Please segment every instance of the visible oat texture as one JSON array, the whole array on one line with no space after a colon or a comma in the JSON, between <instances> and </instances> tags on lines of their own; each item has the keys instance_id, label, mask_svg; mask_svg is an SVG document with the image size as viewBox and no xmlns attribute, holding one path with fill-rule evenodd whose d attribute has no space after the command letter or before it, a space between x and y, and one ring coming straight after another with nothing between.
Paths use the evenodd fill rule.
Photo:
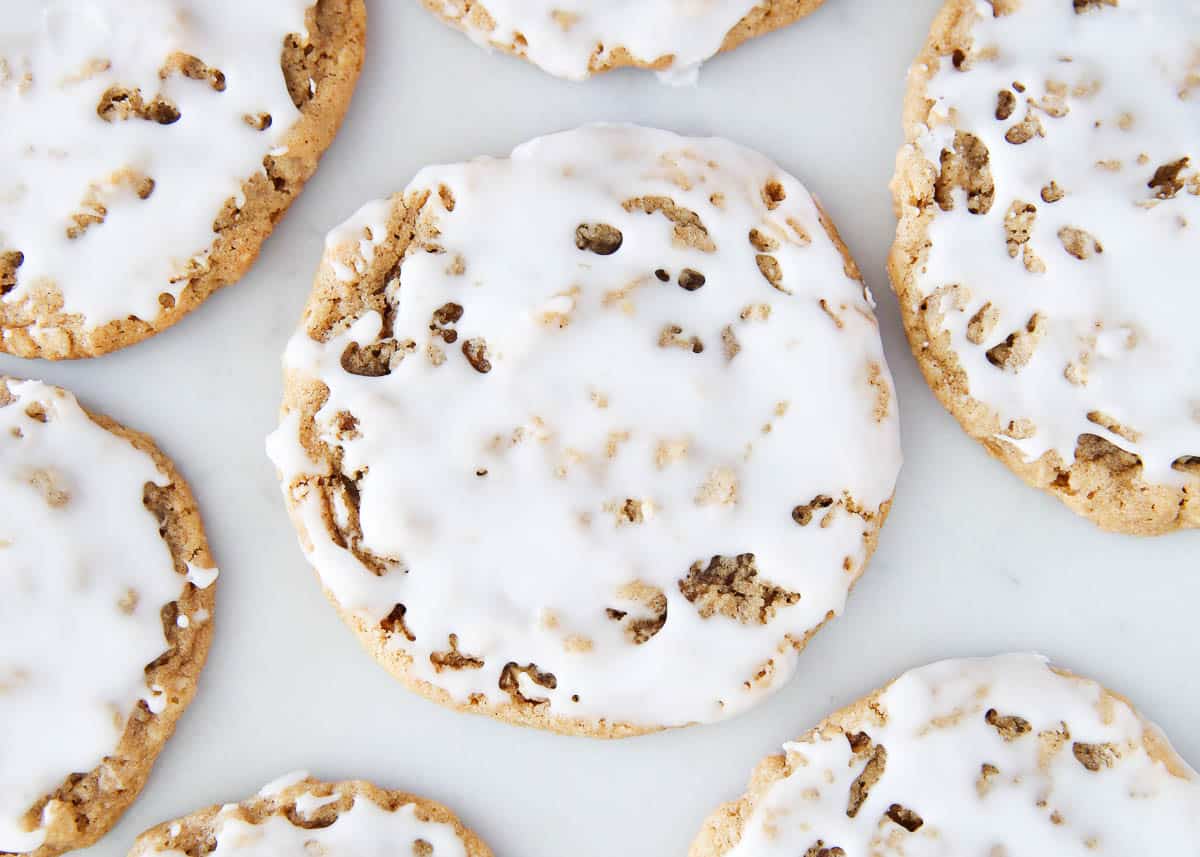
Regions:
<instances>
[{"instance_id":1,"label":"visible oat texture","mask_svg":"<svg viewBox=\"0 0 1200 857\"><path fill-rule=\"evenodd\" d=\"M1014 442L1034 437L1039 429L1029 418L1002 419L995 405L971 387L968 376L969 358L952 339L947 322L984 298L991 299L971 315L965 333L969 344L986 350L986 360L1000 372L1019 374L1034 357L1050 320L1037 312L1016 321L1010 313L1000 328L998 306L1008 285L972 283L965 279L924 294L918 280L931 256L931 226L965 194L967 212L980 216L1001 205L1005 210L1003 234L997 234L1020 273L1046 279L1043 289L1054 290L1046 259L1060 265L1095 265L1104 258L1104 238L1079 225L1067 225L1039 245L1030 239L1036 223L1072 192L1048 174L1038 199L1015 199L993 173L991 155L986 144L968 128L958 127L952 145L941 152L940 163L930 163L917 145L924 134L947 120L933 116L934 101L926 96L933 77L948 66L966 75L992 61L997 46L978 44L971 31L977 4L971 0L948 0L934 21L929 39L911 70L905 104L905 127L909 145L900 151L892 187L899 223L888 266L912 350L930 387L965 430L1028 484L1047 491L1106 530L1143 535L1155 535L1200 526L1200 460L1195 449L1175 449L1174 471L1185 475L1182 486L1146 481L1141 456L1118 445L1135 437L1089 417L1118 437L1084 431L1078 435L1073 458L1065 461L1053 448L1030 461ZM997 95L994 121L1007 131L999 145L1034 150L1038 139L1057 132L1054 122L1065 121L1073 104L1085 103L1100 90L1100 83L1070 87L1055 81L1017 81ZM1136 166L1101 160L1094 166L1098 174L1135 167L1148 176L1143 207L1190 192L1182 176L1190 161L1186 158L1155 166L1143 155ZM1088 353L1062 367L1061 377L1078 389L1088 383ZM1073 7L1077 15L1103 15L1120 6L1115 0L1078 0ZM992 0L995 18L1022 12L1021 0ZM1137 132L1133 117L1127 114L1114 119L1121 131ZM1030 391L1030 398L1052 395L1052 391ZM1200 177L1194 177L1192 193L1200 193ZM1193 420L1200 421L1200 411L1193 408ZM1180 228L1190 224L1180 216Z\"/></svg>"},{"instance_id":2,"label":"visible oat texture","mask_svg":"<svg viewBox=\"0 0 1200 857\"><path fill-rule=\"evenodd\" d=\"M27 854L31 857L50 857L95 843L113 827L144 786L159 752L173 733L178 720L194 696L199 676L207 657L213 631L212 619L179 624L178 616L214 614L216 583L203 588L184 582L188 563L206 569L214 567L197 505L189 487L175 467L149 437L125 427L105 416L89 412L90 420L153 458L156 468L170 479L166 487L147 483L143 503L160 522L160 532L169 549L183 589L178 600L163 605L161 615L167 650L145 668L147 684L163 687L165 708L155 715L141 700L127 721L119 743L97 768L84 772L63 772L63 784L30 807L25 818L31 830L38 827L48 804L53 804L53 824L48 828L44 845ZM12 406L8 385L14 379L4 378L0 380L0 407Z\"/></svg>"},{"instance_id":3,"label":"visible oat texture","mask_svg":"<svg viewBox=\"0 0 1200 857\"><path fill-rule=\"evenodd\" d=\"M767 0L755 6L726 35L720 48L720 53L731 51L746 41L789 25L819 8L826 0ZM421 0L428 9L448 24L461 30L491 33L495 28L495 20L487 8L487 3L474 0ZM675 56L669 52L659 56L636 56L626 46L598 44L588 63L588 74L602 73L618 68L630 67L665 72L675 65ZM529 44L523 33L518 33L510 40L488 36L490 45L515 56L527 59ZM567 31L575 22L572 13L558 12L555 19L560 27Z\"/></svg>"},{"instance_id":4,"label":"visible oat texture","mask_svg":"<svg viewBox=\"0 0 1200 857\"><path fill-rule=\"evenodd\" d=\"M480 275L469 257L456 261L448 207L434 188L419 188L392 197L372 213L367 255L358 250L362 227L338 233L318 272L297 339L300 348L329 349L333 362L353 375L382 379L415 369L464 372L470 383L489 384L505 371L503 348L467 333L474 311L468 303L444 303L429 316L427 345L411 328L402 328L398 303L407 281L400 264L433 258L448 277ZM625 737L680 723L634 723L571 714L573 679L566 667L550 666L520 650L498 659L465 643L478 628L451 627L435 641L419 640L413 617L430 606L396 603L381 621L370 621L356 605L342 605L326 582L325 593L374 658L411 689L448 707L553 731L602 737ZM776 630L775 643L764 647L763 660L745 679L745 687L771 687L771 679L834 613L823 609L812 627L792 633L775 626L784 610L811 603L803 593L781 585L753 552L691 558L649 582L633 579L615 588L594 606L604 633L619 634L623 644L651 659L678 611L749 634ZM298 442L310 464L288 475L283 491L302 542L321 575L327 573L314 552L330 541L375 576L418 575L401 556L380 556L364 549L358 484L367 484L366 471L384 472L382 464L351 460L358 421L347 412L328 433L323 409L337 395L320 375L298 364L287 372L280 439L290 447ZM804 492L776 511L788 533L816 538L851 519L864 554L837 559L837 574L853 586L874 550L891 501L866 510L846 490L833 497ZM727 361L736 366L759 325L772 316L769 303L737 309L724 337L700 337L680 323L654 329L654 340L666 359ZM640 223L706 259L711 213L693 211L664 197L639 197L618 203ZM677 300L700 299L716 287L700 270L649 266L645 277L629 286L596 292L594 302L632 319L639 297L655 288ZM602 533L645 534L661 514L658 496L622 493L616 491L594 510L575 513L573 523ZM621 223L571 222L563 235L581 259L619 258L647 239ZM719 515L745 500L733 465L714 467L696 483L686 502ZM594 451L564 450L565 459L552 468L557 479L600 461L623 460L637 424L609 432ZM692 452L687 436L664 435L649 446L646 467L668 479L686 467ZM486 447L490 457L548 442L556 426L539 417L493 437ZM598 633L578 634L549 607L539 617L547 639L561 635L562 649L572 656L599 656ZM534 319L556 336L574 332L578 290L565 286ZM887 415L891 382L865 364L860 378L865 419L873 426L869 402L879 396L881 414ZM737 249L753 259L755 247L790 241L806 247L814 240L796 223L791 234L742 236ZM836 264L855 280L857 271L832 224L822 217L820 227L834 244ZM470 462L468 473L483 486L500 479L499 457ZM797 410L780 400L762 414L762 438ZM603 417L621 387L591 388L586 405ZM861 325L866 317L860 308L838 299L830 309ZM370 336L330 347L366 321ZM764 200L784 201L783 187L775 182L764 191ZM784 299L755 277L762 301ZM813 321L826 331L826 321L811 301ZM497 556L497 569L521 559ZM517 566L508 573L531 574Z\"/></svg>"},{"instance_id":5,"label":"visible oat texture","mask_svg":"<svg viewBox=\"0 0 1200 857\"><path fill-rule=\"evenodd\" d=\"M177 298L166 292L159 296L160 311L151 319L131 316L97 325L79 313L64 312L62 293L52 284L34 287L27 300L0 303L0 349L27 358L66 359L94 357L134 344L172 326L220 288L238 281L252 266L264 242L316 170L320 157L332 142L348 107L364 59L366 16L363 0L318 0L306 11L307 43L297 33L287 37L281 47L280 68L289 93L301 116L284 139L285 154L265 156L261 172L247 178L241 185L242 203L231 197L220 211L213 211L213 239L207 250L207 265L180 276L186 284ZM109 90L96 109L105 122L140 121L170 124L180 116L168 102L146 101L139 93ZM0 247L0 294L7 294L18 281L24 258L22 248ZM85 199L68 235L101 228L107 211L99 199ZM220 71L209 69L193 57L171 71L206 82L220 93L225 87ZM154 180L130 174L122 182L144 199L154 192ZM245 122L260 130L270 126L270 116L245 116ZM119 281L103 284L106 289L121 289ZM39 327L36 338L29 332L32 326Z\"/></svg>"},{"instance_id":6,"label":"visible oat texture","mask_svg":"<svg viewBox=\"0 0 1200 857\"><path fill-rule=\"evenodd\" d=\"M886 698L892 683L835 713L788 747L786 753L767 757L753 771L745 795L721 806L706 819L690 848L688 857L754 857L758 850L743 845L753 819L770 841L803 829L803 844L793 852L798 857L834 857L857 853L902 854L907 847L918 851L929 843L908 840L918 830L952 852L963 843L953 835L965 826L985 830L994 827L1004 830L991 852L995 855L1020 853L1019 844L1039 842L1042 823L1063 826L1079 821L1053 807L1055 800L1082 798L1053 787L1051 778L1030 789L1029 808L1037 816L1035 822L1023 827L1011 805L1024 797L1009 794L1010 805L993 804L996 789L1019 786L1022 778L987 761L976 763L978 778L965 794L953 792L963 786L937 767L929 771L930 780L920 786L928 808L906 805L896 783L885 779L896 751L873 739L890 721ZM1058 678L1097 691L1094 709L1108 725L1120 714L1130 718L1141 733L1140 741L1126 743L1124 747L1070 741L1071 724L1064 721L1035 735L1024 717L962 707L934 719L907 738L911 741L934 731L960 728L967 718L975 718L1000 732L1004 742L1028 742L1037 756L1038 777L1047 776L1051 762L1097 776L1119 765L1123 754L1149 761L1163 777L1196 786L1194 776L1153 725L1141 718L1125 698L1059 668L1048 668ZM818 749L826 744L848 746L851 776L835 769L816 777ZM794 807L769 803L771 789L794 774L821 785L800 791ZM844 816L833 821L826 830L819 824L826 788L837 792L830 798ZM878 851L856 851L849 842L837 838L854 824ZM889 803L878 804L879 817L866 818L864 805L876 788L885 789ZM902 762L903 774L920 778L921 764L910 745ZM974 752L987 759L988 746L964 742L957 752L969 759ZM1111 797L1136 802L1143 798L1113 784ZM948 819L957 831L931 829L930 818ZM1162 820L1188 811L1183 803L1171 809L1161 805ZM971 817L963 820L958 812L965 806L973 807ZM942 789L947 790L945 802L929 800ZM975 693L982 699L990 689L983 683ZM1086 839L1088 823L1078 825ZM910 725L912 710L901 715ZM1088 807L1088 814L1095 818L1095 807Z\"/></svg>"},{"instance_id":7,"label":"visible oat texture","mask_svg":"<svg viewBox=\"0 0 1200 857\"><path fill-rule=\"evenodd\" d=\"M364 781L323 782L311 777L305 777L278 788L268 787L254 797L235 804L214 805L175 820L160 824L142 833L133 844L128 857L151 857L162 852L183 853L191 857L205 857L222 845L224 852L239 850L236 838L221 842L220 837L223 823L230 820L258 826L272 818L283 818L297 829L313 831L315 837L304 844L305 853L316 856L326 853L324 846L316 839L319 831L334 825L359 802L367 801L387 813L394 813L410 807L418 825L449 826L469 857L492 857L492 851L445 806L404 792L384 789ZM396 841L391 851L399 857L438 857L438 852L428 840L419 837L409 841ZM363 836L379 835L377 830L369 830Z\"/></svg>"}]
</instances>

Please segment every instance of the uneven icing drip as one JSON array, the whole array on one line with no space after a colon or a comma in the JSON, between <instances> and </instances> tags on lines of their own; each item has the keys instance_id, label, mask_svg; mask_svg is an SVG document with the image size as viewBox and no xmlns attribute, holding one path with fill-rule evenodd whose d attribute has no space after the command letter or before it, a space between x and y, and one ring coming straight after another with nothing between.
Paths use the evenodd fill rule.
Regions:
<instances>
[{"instance_id":1,"label":"uneven icing drip","mask_svg":"<svg viewBox=\"0 0 1200 857\"><path fill-rule=\"evenodd\" d=\"M955 131L969 132L986 146L988 172L973 200L963 188L949 188L931 224L928 260L915 276L922 295L939 294L952 344L968 377L971 396L997 410L1007 438L1031 460L1052 449L1069 465L1080 434L1094 434L1141 457L1147 482L1181 485L1186 476L1171 466L1180 457L1200 455L1200 350L1197 346L1200 292L1195 286L1200 253L1200 6L1180 0L1121 0L1120 5L1098 2L1076 11L1071 0L1022 0L1011 13L994 17L991 3L978 0L970 27L974 47L954 64L948 56L929 84L933 127L916 144L934 166L956 151Z\"/></svg>"},{"instance_id":2,"label":"uneven icing drip","mask_svg":"<svg viewBox=\"0 0 1200 857\"><path fill-rule=\"evenodd\" d=\"M69 773L90 771L115 749L135 704L144 699L152 710L161 707L160 693L147 686L143 668L167 649L160 612L163 605L178 598L183 586L154 515L142 505L145 484L168 484L150 456L92 422L70 394L35 381L7 382L14 400L0 408L0 504L0 724L0 851L30 851L42 843L44 830L25 831L19 820L38 799L57 788Z\"/></svg>"},{"instance_id":3,"label":"uneven icing drip","mask_svg":"<svg viewBox=\"0 0 1200 857\"><path fill-rule=\"evenodd\" d=\"M663 57L673 57L667 80L683 80L719 50L728 32L758 4L758 0L485 0L486 15L472 9L473 4L458 0L442 0L442 13L464 27L471 38L479 44L515 48L552 75L578 80L588 77L591 67L608 62L613 48L625 47L634 58L651 63Z\"/></svg>"},{"instance_id":4,"label":"uneven icing drip","mask_svg":"<svg viewBox=\"0 0 1200 857\"><path fill-rule=\"evenodd\" d=\"M215 848L205 853L210 857L237 855L241 857L294 857L302 854L326 857L394 857L413 854L417 857L467 857L466 848L451 824L419 819L414 804L406 804L391 812L361 794L349 810L340 814L331 825L310 829L294 824L285 816L272 815L256 824L246 820L236 804L224 805L211 825ZM305 792L296 798L296 812L300 819L307 819L322 807L339 799L335 791L330 797L319 798ZM182 851L170 849L156 850L147 853L182 856Z\"/></svg>"},{"instance_id":5,"label":"uneven icing drip","mask_svg":"<svg viewBox=\"0 0 1200 857\"><path fill-rule=\"evenodd\" d=\"M1193 854L1200 843L1200 784L1190 769L1172 771L1147 753L1145 743L1166 743L1125 704L1108 695L1094 682L1057 675L1036 655L1011 655L988 659L947 661L909 672L890 685L874 707L887 718L883 724L872 711L841 729L817 730L786 748L790 772L759 797L740 841L727 857L796 857L800 855L981 855L1068 855Z\"/></svg>"},{"instance_id":6,"label":"uneven icing drip","mask_svg":"<svg viewBox=\"0 0 1200 857\"><path fill-rule=\"evenodd\" d=\"M132 315L150 320L187 285L187 276L205 270L216 219L227 199L240 198L242 182L263 169L263 158L277 148L299 115L287 91L280 65L284 37L304 31L304 12L312 0L83 0L13 0L4 3L0 29L0 108L6 127L0 142L0 255L21 253L14 286L0 279L5 302L23 302L47 286L61 292L63 312L84 314L89 328Z\"/></svg>"},{"instance_id":7,"label":"uneven icing drip","mask_svg":"<svg viewBox=\"0 0 1200 857\"><path fill-rule=\"evenodd\" d=\"M805 188L764 157L734 144L629 126L594 126L525 143L507 160L488 159L422 170L405 195L429 194L399 278L388 285L395 335L377 346L391 356L371 367L357 365L380 338L382 318L372 310L322 345L300 330L284 354L285 370L329 386L329 398L315 419L320 440L343 449L343 480L318 482L327 465L311 461L298 443L300 414L292 411L268 443L312 563L344 609L390 631L389 647L413 653L411 674L448 690L459 703L476 694L494 704L523 699L552 714L652 726L715 720L746 709L792 673L795 643L844 606L849 587L863 567L880 506L891 497L900 462L897 414L869 295L846 268ZM326 260L338 277L353 283L388 233L389 203L372 203L330 236ZM322 516L326 508L340 531L332 534Z\"/></svg>"}]
</instances>

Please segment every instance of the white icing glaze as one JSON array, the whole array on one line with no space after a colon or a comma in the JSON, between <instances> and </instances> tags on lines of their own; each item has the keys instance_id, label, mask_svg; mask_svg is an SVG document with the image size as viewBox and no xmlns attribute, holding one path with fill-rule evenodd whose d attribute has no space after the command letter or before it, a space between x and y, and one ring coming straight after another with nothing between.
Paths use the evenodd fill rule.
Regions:
<instances>
[{"instance_id":1,"label":"white icing glaze","mask_svg":"<svg viewBox=\"0 0 1200 857\"><path fill-rule=\"evenodd\" d=\"M224 805L212 825L217 847L210 853L219 857L232 854L241 857L294 857L299 854L318 854L327 857L393 857L415 853L412 843L422 840L432 846L434 857L467 857L466 848L451 824L424 820L417 817L415 804L406 804L391 812L362 796L358 796L351 809L340 814L334 823L323 828L307 829L294 825L285 817L273 814L257 825L243 819L237 804ZM329 798L317 798L305 792L296 799L297 807L304 816L308 811L300 806L315 808L339 799L336 792ZM297 785L294 774L268 787L263 796L275 796L286 788ZM156 849L147 853L182 856L182 850Z\"/></svg>"},{"instance_id":2,"label":"white icing glaze","mask_svg":"<svg viewBox=\"0 0 1200 857\"><path fill-rule=\"evenodd\" d=\"M311 794L307 793L296 798L296 809L303 816L310 817L317 811L323 807L336 802L339 799L337 794L333 794L323 797L317 797Z\"/></svg>"},{"instance_id":3,"label":"white icing glaze","mask_svg":"<svg viewBox=\"0 0 1200 857\"><path fill-rule=\"evenodd\" d=\"M833 729L823 737L818 730L785 747L792 771L759 797L739 843L727 857L798 857L820 839L825 849L840 848L847 855L980 855L1107 855L1200 853L1200 784L1186 767L1174 774L1147 753L1143 741L1162 737L1121 701L1103 698L1102 688L1094 682L1060 676L1035 655L1011 655L985 659L944 661L907 673L885 690L877 706L888 716L886 725L878 725L872 715L849 727L867 733L874 744L856 758L845 735ZM850 788L879 745L887 750L882 774L853 818L848 816ZM985 717L991 708L1000 716L1019 716L1028 722L1029 732L1007 741ZM1089 770L1078 757L1075 744L1113 745L1117 753ZM914 812L923 823L911 832L886 816L893 804ZM1065 729L1070 737L1054 737Z\"/></svg>"},{"instance_id":4,"label":"white icing glaze","mask_svg":"<svg viewBox=\"0 0 1200 857\"><path fill-rule=\"evenodd\" d=\"M190 562L186 563L187 573L186 580L200 589L206 589L212 585L217 579L220 571L216 568L205 568L194 565Z\"/></svg>"},{"instance_id":5,"label":"white icing glaze","mask_svg":"<svg viewBox=\"0 0 1200 857\"><path fill-rule=\"evenodd\" d=\"M45 830L24 831L18 820L37 799L58 787L69 773L89 771L114 750L135 705L142 698L154 710L165 704L160 691L147 687L143 668L168 648L159 613L163 605L178 598L184 585L152 513L143 506L144 485L168 483L150 456L92 422L69 393L34 381L8 382L15 401L0 409L0 507L0 752L0 851L31 851L44 840ZM42 423L25 412L36 403L43 407L48 419Z\"/></svg>"},{"instance_id":6,"label":"white icing glaze","mask_svg":"<svg viewBox=\"0 0 1200 857\"><path fill-rule=\"evenodd\" d=\"M1014 13L994 18L989 2L975 2L972 57L960 72L946 59L927 87L936 127L916 140L922 154L936 166L943 149L952 149L956 128L973 133L989 147L995 201L987 214L968 213L965 192L955 189L953 211L934 210L928 259L914 279L921 294L930 295L940 287L960 283L970 294L958 311L945 299L951 342L968 377L971 396L997 410L1002 422L1031 420L1037 430L1031 437L1010 440L1031 460L1052 449L1069 465L1080 433L1096 434L1141 457L1148 482L1181 485L1187 477L1171 468L1176 457L1200 454L1200 348L1196 348L1196 319L1200 317L1200 289L1195 288L1200 249L1200 6L1193 0L1124 0L1077 15L1067 0L1024 0ZM986 351L1026 325L1035 312L1042 317L1044 333L1029 363L1014 373L989 363ZM1045 272L1027 272L1023 248L1013 257L1006 246L1005 216L1017 199L1038 208L1028 248L1041 259ZM1189 183L1172 198L1160 200L1148 184L1160 166L1187 156L1192 160L1179 176ZM1084 229L1100 242L1102 252L1081 260L1069 254L1058 234L1065 228ZM988 301L999 314L998 323L980 346L967 340L968 322ZM1028 112L1039 121L1045 135L1019 145L1006 141L1005 136ZM1003 89L1015 97L1015 110L1006 121L997 120L998 94ZM1087 419L1094 411L1137 433L1117 434ZM1066 194L1060 201L1045 203L1040 190L1053 180ZM1055 84L1067 85L1065 100L1048 91ZM1077 383L1068 380L1066 368L1074 363Z\"/></svg>"},{"instance_id":7,"label":"white icing glaze","mask_svg":"<svg viewBox=\"0 0 1200 857\"><path fill-rule=\"evenodd\" d=\"M740 20L758 5L760 0L485 0L484 4L495 26L490 29L477 16L466 13L471 5L463 0L441 0L442 13L463 26L472 40L483 46L518 47L527 58L553 75L576 80L588 78L591 60L602 64L610 57L612 48L623 47L642 62L653 62L663 57L673 57L673 61L660 77L668 83L692 83L701 64L718 52L726 36Z\"/></svg>"},{"instance_id":8,"label":"white icing glaze","mask_svg":"<svg viewBox=\"0 0 1200 857\"><path fill-rule=\"evenodd\" d=\"M309 772L302 770L297 770L282 775L264 785L258 792L258 796L267 798L278 797L290 788L299 784L309 777Z\"/></svg>"},{"instance_id":9,"label":"white icing glaze","mask_svg":"<svg viewBox=\"0 0 1200 857\"><path fill-rule=\"evenodd\" d=\"M147 320L159 314L161 293L177 297L188 282L184 273L193 262L203 271L214 236L212 223L228 198L240 198L242 182L261 170L264 156L279 146L299 115L288 94L280 66L281 44L288 33L304 34L304 12L312 0L83 0L3 0L0 4L0 107L6 125L0 141L0 252L15 250L25 254L14 288L2 300L24 302L34 284L50 280L62 291L64 312L84 314L91 328L132 314ZM136 117L108 122L98 116L98 105L110 87L139 88L146 104L160 94L176 106L182 118L168 125ZM176 72L160 74L175 52L191 55L224 74L224 91ZM89 195L106 210L105 219L71 240L72 215L88 211ZM244 119L269 113L271 126L260 132ZM149 198L139 199L138 184L147 176L155 182Z\"/></svg>"},{"instance_id":10,"label":"white icing glaze","mask_svg":"<svg viewBox=\"0 0 1200 857\"><path fill-rule=\"evenodd\" d=\"M413 245L388 293L396 303L395 338L416 344L386 377L366 378L344 371L339 358L352 343L370 344L380 332L381 316L371 311L322 346L299 330L285 351L285 369L329 386L329 398L315 420L323 441L344 446L344 472L357 472L363 549L399 561L378 577L332 539L322 519L321 491L298 483L325 472L298 444L299 414L288 413L267 445L321 580L344 608L374 625L403 603L411 644L398 632L389 641L413 654L412 674L447 690L457 702L479 693L495 704L510 701L499 685L505 664L535 664L558 679L554 689L518 677L525 697L548 700L551 714L654 726L716 720L746 709L791 675L796 655L784 637L798 640L843 608L849 587L865 563L867 522L844 509L846 493L871 513L891 497L901 460L895 403L878 421L874 414L878 386L892 389L868 295L843 269L843 258L820 225L817 207L802 185L764 157L732 143L628 126L591 126L520 145L509 160L486 159L422 170L407 192L432 191L420 215L436 225L440 254ZM763 625L717 614L705 619L679 588L693 564L753 552L761 580L802 596ZM388 204L372 203L331 235L326 260L340 276L353 276L387 234ZM665 196L699 216L717 252L681 245L665 215L622 207L631 198ZM654 615L627 587L637 581L666 596L666 626L638 646L627 635L629 622ZM605 257L576 247L576 228L584 223L604 223L624 233L621 249ZM773 236L785 295L760 273L749 230ZM430 336L430 316L447 301L464 307L453 345ZM480 669L437 670L430 656L447 650L453 633L460 652L484 660ZM737 482L735 502L703 497L702 486L723 469ZM703 352L659 345L663 328L674 323L703 342ZM481 375L463 354L463 343L484 337L492 370ZM838 501L801 527L791 512L819 495ZM676 284L685 267L706 275L706 285L690 293ZM776 180L787 199L768 211L762 188ZM722 331L728 326L741 347L731 361L723 351ZM641 501L642 523L619 513L626 500ZM771 307L767 320L740 315L757 304ZM350 433L337 427L342 410L358 419ZM426 356L431 343L446 353L440 366ZM437 193L444 186L454 198L452 214ZM333 512L343 526L349 512L339 499ZM608 608L629 614L623 623L607 616Z\"/></svg>"}]
</instances>

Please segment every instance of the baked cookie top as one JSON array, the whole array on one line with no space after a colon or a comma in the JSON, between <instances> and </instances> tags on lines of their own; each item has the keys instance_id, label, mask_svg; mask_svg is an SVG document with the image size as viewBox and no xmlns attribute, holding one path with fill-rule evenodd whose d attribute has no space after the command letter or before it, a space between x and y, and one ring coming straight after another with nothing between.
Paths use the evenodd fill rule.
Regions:
<instances>
[{"instance_id":1,"label":"baked cookie top","mask_svg":"<svg viewBox=\"0 0 1200 857\"><path fill-rule=\"evenodd\" d=\"M104 834L141 788L153 760L191 696L209 645L215 576L191 493L165 458L146 438L84 411L68 392L36 381L0 380L0 590L0 825L0 852L27 852L43 857L89 844Z\"/></svg>"},{"instance_id":2,"label":"baked cookie top","mask_svg":"<svg viewBox=\"0 0 1200 857\"><path fill-rule=\"evenodd\" d=\"M937 392L972 432L1040 483L1111 528L1147 532L1200 523L1200 348L1196 348L1200 299L1195 283L1200 264L1200 6L1166 0L950 0L935 24L929 45L910 75L906 147L900 154L895 190L902 220L891 266L914 346ZM1139 464L1138 479L1113 498L1071 466L1108 457L1106 481L1125 479Z\"/></svg>"},{"instance_id":3,"label":"baked cookie top","mask_svg":"<svg viewBox=\"0 0 1200 857\"><path fill-rule=\"evenodd\" d=\"M263 788L255 797L240 803L214 806L150 829L137 838L129 857L156 857L160 855L187 855L191 857L214 855L254 855L258 857L291 857L298 854L352 857L491 857L491 851L444 806L400 792L385 790L362 781L331 783L318 781L301 772L285 776Z\"/></svg>"},{"instance_id":4,"label":"baked cookie top","mask_svg":"<svg viewBox=\"0 0 1200 857\"><path fill-rule=\"evenodd\" d=\"M510 157L425 168L402 194L368 205L332 234L303 322L283 357L287 379L282 424L267 443L305 550L329 593L377 656L411 684L443 702L562 732L618 734L719 719L747 709L787 678L807 637L840 610L874 547L900 468L898 417L870 296L832 226L803 186L766 158L735 144L631 126L591 126L522 144Z\"/></svg>"},{"instance_id":5,"label":"baked cookie top","mask_svg":"<svg viewBox=\"0 0 1200 857\"><path fill-rule=\"evenodd\" d=\"M732 49L747 39L784 26L817 9L825 0L484 0L422 0L435 14L462 30L476 43L522 56L553 75L574 80L586 79L593 73L624 66L635 66L657 70L666 81L693 82L702 63L719 52Z\"/></svg>"},{"instance_id":6,"label":"baked cookie top","mask_svg":"<svg viewBox=\"0 0 1200 857\"><path fill-rule=\"evenodd\" d=\"M0 349L25 356L88 357L135 342L170 324L217 287L237 279L253 261L259 245L310 173L340 120L362 61L362 0L202 0L88 0L84 3L33 0L8 4L0 26L0 106L6 125L0 144Z\"/></svg>"},{"instance_id":7,"label":"baked cookie top","mask_svg":"<svg viewBox=\"0 0 1200 857\"><path fill-rule=\"evenodd\" d=\"M1194 854L1200 841L1200 782L1154 726L1142 719L1127 701L1092 682L1055 669L1035 655L1009 655L993 658L944 661L906 673L883 690L838 713L758 767L746 797L715 812L691 848L690 857L729 857L972 854L1128 855L1140 852Z\"/></svg>"}]
</instances>

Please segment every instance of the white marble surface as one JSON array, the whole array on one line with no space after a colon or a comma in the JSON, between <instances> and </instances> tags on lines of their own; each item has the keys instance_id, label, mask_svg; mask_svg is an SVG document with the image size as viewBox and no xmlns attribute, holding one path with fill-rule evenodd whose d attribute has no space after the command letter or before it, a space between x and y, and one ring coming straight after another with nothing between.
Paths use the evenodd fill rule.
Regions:
<instances>
[{"instance_id":1,"label":"white marble surface","mask_svg":"<svg viewBox=\"0 0 1200 857\"><path fill-rule=\"evenodd\" d=\"M904 75L941 0L831 0L813 17L706 65L698 89L667 89L645 74L620 73L585 84L563 83L508 57L487 54L435 21L412 0L371 0L370 57L351 113L326 162L243 282L222 292L170 332L119 354L72 365L0 359L0 370L68 385L86 403L156 437L196 488L221 573L215 644L196 700L157 765L143 796L89 857L123 856L138 831L201 806L244 798L281 773L304 767L325 778L363 777L446 801L503 856L682 855L704 816L718 803L738 795L758 758L909 666L945 657L1034 648L1129 695L1165 729L1185 758L1200 766L1200 674L1193 621L1200 598L1200 532L1146 541L1104 534L1049 497L1027 488L962 433L923 384L904 340L883 267L894 224L887 187L898 143ZM805 181L829 208L880 300L880 317L901 403L907 463L880 550L842 617L814 638L792 683L758 710L725 724L612 743L550 736L448 711L409 694L371 661L329 608L297 547L263 448L280 397L279 355L304 303L326 231L367 200L399 188L425 163L507 152L516 142L591 120L632 120L688 133L724 135L760 149Z\"/></svg>"}]
</instances>

